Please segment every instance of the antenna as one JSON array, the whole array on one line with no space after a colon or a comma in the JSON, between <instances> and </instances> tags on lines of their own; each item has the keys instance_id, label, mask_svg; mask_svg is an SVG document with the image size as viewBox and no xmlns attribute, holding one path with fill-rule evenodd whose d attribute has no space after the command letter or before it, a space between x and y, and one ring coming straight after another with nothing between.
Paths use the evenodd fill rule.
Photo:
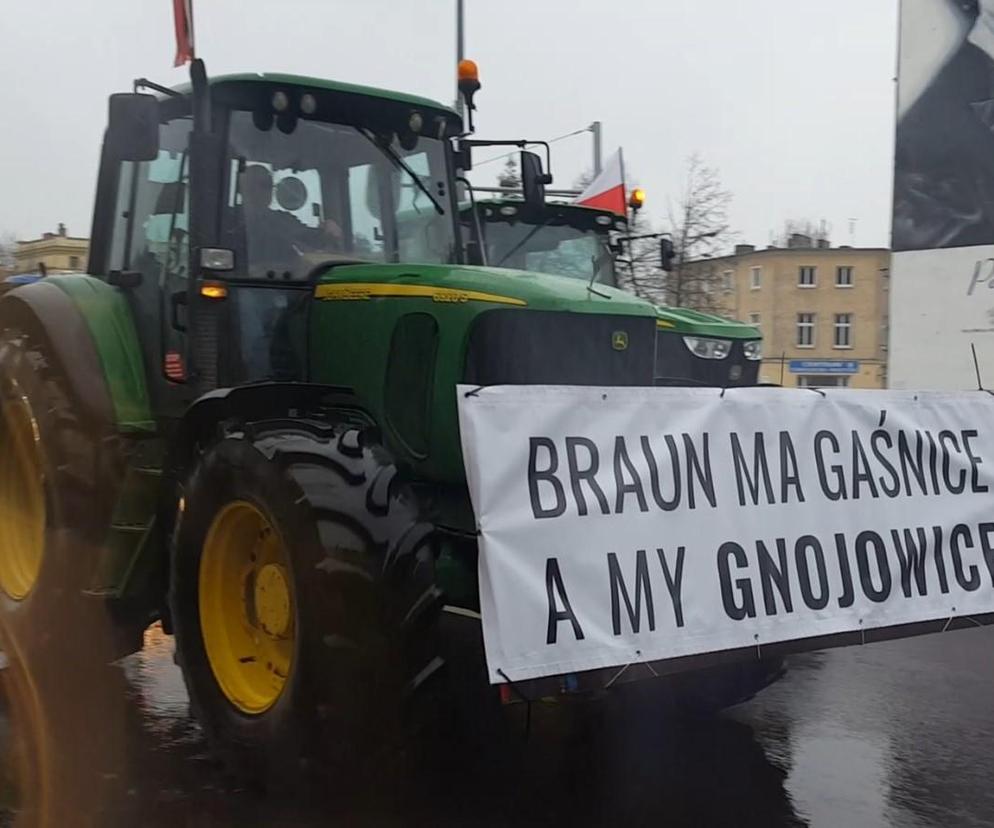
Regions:
<instances>
[{"instance_id":1,"label":"antenna","mask_svg":"<svg viewBox=\"0 0 994 828\"><path fill-rule=\"evenodd\" d=\"M781 386L783 386L784 378L785 353L786 351L782 351L780 370L780 379L779 381Z\"/></svg>"}]
</instances>

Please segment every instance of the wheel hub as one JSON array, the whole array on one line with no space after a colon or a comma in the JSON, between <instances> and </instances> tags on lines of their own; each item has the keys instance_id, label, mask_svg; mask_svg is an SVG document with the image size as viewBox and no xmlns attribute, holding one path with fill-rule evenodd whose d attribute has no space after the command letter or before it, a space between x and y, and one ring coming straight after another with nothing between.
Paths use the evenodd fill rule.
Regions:
<instances>
[{"instance_id":1,"label":"wheel hub","mask_svg":"<svg viewBox=\"0 0 994 828\"><path fill-rule=\"evenodd\" d=\"M255 576L253 593L254 615L263 631L268 635L275 638L283 638L290 626L290 591L284 568L278 564L269 563L262 566Z\"/></svg>"},{"instance_id":2,"label":"wheel hub","mask_svg":"<svg viewBox=\"0 0 994 828\"><path fill-rule=\"evenodd\" d=\"M259 506L244 500L233 500L219 510L212 521L202 547L198 584L200 623L206 655L218 687L230 703L243 714L258 715L269 709L281 695L292 667L295 643L294 602L289 555L280 534Z\"/></svg>"}]
</instances>

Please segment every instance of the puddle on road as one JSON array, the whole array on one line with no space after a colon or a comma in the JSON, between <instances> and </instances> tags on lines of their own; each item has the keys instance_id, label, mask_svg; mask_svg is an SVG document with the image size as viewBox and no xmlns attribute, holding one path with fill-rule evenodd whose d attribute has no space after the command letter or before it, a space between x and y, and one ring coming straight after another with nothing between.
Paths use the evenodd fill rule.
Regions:
<instances>
[{"instance_id":1,"label":"puddle on road","mask_svg":"<svg viewBox=\"0 0 994 828\"><path fill-rule=\"evenodd\" d=\"M989 653L989 638L957 639L965 649L938 680L955 649L941 644L937 654L923 645L810 654L797 659L785 680L722 718L678 722L661 714L651 694L638 705L620 696L591 704L534 705L530 738L524 743L521 705L511 712L501 742L482 736L441 744L411 766L411 796L401 802L383 779L365 803L333 818L346 825L497 825L534 823L749 826L866 826L987 825L994 810L994 795L987 782L992 731L988 676L968 673L965 666ZM200 825L206 828L325 825L340 806L333 791L319 799L256 796L232 786L209 758L200 730L190 718L182 676L173 661L173 641L157 625L146 632L144 649L108 671L83 671L70 692L60 687L53 718L74 742L57 741L68 757L59 767L80 775L69 787L90 794L94 827Z\"/></svg>"},{"instance_id":2,"label":"puddle on road","mask_svg":"<svg viewBox=\"0 0 994 828\"><path fill-rule=\"evenodd\" d=\"M156 744L167 747L181 743L194 744L202 738L199 728L189 715L188 697L180 669L174 662L174 639L163 632L160 624L156 623L145 631L143 649L123 660L120 665L128 684L128 697L136 704L142 715L142 724Z\"/></svg>"}]
</instances>

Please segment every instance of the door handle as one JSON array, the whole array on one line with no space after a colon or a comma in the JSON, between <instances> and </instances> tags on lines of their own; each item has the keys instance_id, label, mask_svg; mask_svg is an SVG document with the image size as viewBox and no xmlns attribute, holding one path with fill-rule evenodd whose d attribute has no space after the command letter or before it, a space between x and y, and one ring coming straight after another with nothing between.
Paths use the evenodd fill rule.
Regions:
<instances>
[{"instance_id":1,"label":"door handle","mask_svg":"<svg viewBox=\"0 0 994 828\"><path fill-rule=\"evenodd\" d=\"M171 312L170 317L172 326L175 330L185 333L187 329L185 322L180 321L179 309L181 306L185 309L188 305L188 296L187 291L183 290L172 293L170 299Z\"/></svg>"}]
</instances>

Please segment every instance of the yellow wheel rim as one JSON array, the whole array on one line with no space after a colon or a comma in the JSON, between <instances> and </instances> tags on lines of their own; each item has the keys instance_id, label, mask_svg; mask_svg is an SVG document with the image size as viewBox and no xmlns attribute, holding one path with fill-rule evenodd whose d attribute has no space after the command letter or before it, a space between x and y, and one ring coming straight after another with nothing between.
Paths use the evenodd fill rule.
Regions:
<instances>
[{"instance_id":1,"label":"yellow wheel rim","mask_svg":"<svg viewBox=\"0 0 994 828\"><path fill-rule=\"evenodd\" d=\"M268 710L277 700L282 692L291 668L295 639L294 607L290 563L282 538L260 509L248 501L238 500L228 504L214 517L203 547L199 571L199 613L206 654L214 676L225 698L241 712L256 715Z\"/></svg>"},{"instance_id":2,"label":"yellow wheel rim","mask_svg":"<svg viewBox=\"0 0 994 828\"><path fill-rule=\"evenodd\" d=\"M26 397L16 395L4 401L2 408L2 426L0 430L0 589L12 599L22 600L31 592L40 572L44 550L46 515L43 472L38 427Z\"/></svg>"}]
</instances>

